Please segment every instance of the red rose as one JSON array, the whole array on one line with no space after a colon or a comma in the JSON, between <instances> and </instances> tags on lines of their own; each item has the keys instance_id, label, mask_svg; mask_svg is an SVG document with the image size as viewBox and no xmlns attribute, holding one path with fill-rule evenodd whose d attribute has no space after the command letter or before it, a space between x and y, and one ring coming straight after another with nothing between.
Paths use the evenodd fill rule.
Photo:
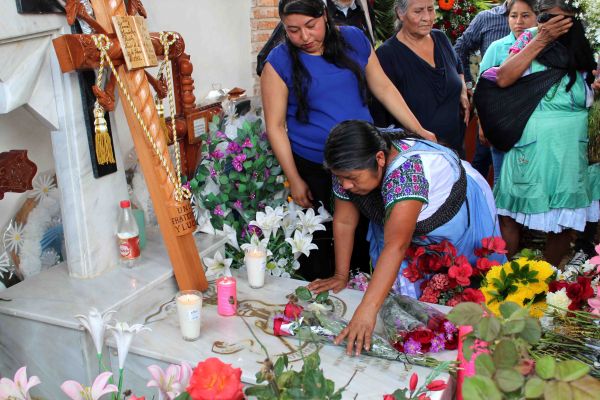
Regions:
<instances>
[{"instance_id":1,"label":"red rose","mask_svg":"<svg viewBox=\"0 0 600 400\"><path fill-rule=\"evenodd\" d=\"M485 298L483 294L479 289L467 288L462 293L462 300L465 302L483 303L485 302Z\"/></svg>"},{"instance_id":2,"label":"red rose","mask_svg":"<svg viewBox=\"0 0 600 400\"><path fill-rule=\"evenodd\" d=\"M407 339L410 338L422 344L429 344L433 338L434 336L431 330L426 328L418 328L408 334Z\"/></svg>"},{"instance_id":3,"label":"red rose","mask_svg":"<svg viewBox=\"0 0 600 400\"><path fill-rule=\"evenodd\" d=\"M418 382L418 377L417 373L413 373L411 376L409 383L409 390L413 393L416 389Z\"/></svg>"},{"instance_id":4,"label":"red rose","mask_svg":"<svg viewBox=\"0 0 600 400\"><path fill-rule=\"evenodd\" d=\"M289 318L290 319L296 319L300 317L303 310L303 307L297 304L289 302L290 303L287 303L285 307L284 312L285 317Z\"/></svg>"},{"instance_id":5,"label":"red rose","mask_svg":"<svg viewBox=\"0 0 600 400\"><path fill-rule=\"evenodd\" d=\"M426 386L428 390L433 391L439 391L443 390L448 386L446 382L442 380L434 380Z\"/></svg>"},{"instance_id":6,"label":"red rose","mask_svg":"<svg viewBox=\"0 0 600 400\"><path fill-rule=\"evenodd\" d=\"M198 363L191 376L189 385L186 390L193 400L217 399L228 400L240 400L244 398L243 390L243 386L241 382L241 368L232 368L231 364L226 364L222 362L217 358L211 357L202 362Z\"/></svg>"},{"instance_id":7,"label":"red rose","mask_svg":"<svg viewBox=\"0 0 600 400\"><path fill-rule=\"evenodd\" d=\"M494 260L490 260L486 258L479 258L476 264L476 268L484 274L488 272L491 268L493 266L500 265L499 262L498 262Z\"/></svg>"},{"instance_id":8,"label":"red rose","mask_svg":"<svg viewBox=\"0 0 600 400\"><path fill-rule=\"evenodd\" d=\"M563 280L558 280L560 281L554 281L549 283L549 291L553 293L558 291L569 286L569 283Z\"/></svg>"}]
</instances>

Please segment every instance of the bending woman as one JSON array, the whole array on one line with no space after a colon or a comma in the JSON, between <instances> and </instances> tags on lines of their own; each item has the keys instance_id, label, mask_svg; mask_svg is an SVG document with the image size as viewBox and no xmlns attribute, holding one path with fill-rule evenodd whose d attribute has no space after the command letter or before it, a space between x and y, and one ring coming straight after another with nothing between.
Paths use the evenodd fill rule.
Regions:
<instances>
[{"instance_id":1,"label":"bending woman","mask_svg":"<svg viewBox=\"0 0 600 400\"><path fill-rule=\"evenodd\" d=\"M308 287L315 292L333 289L336 293L346 286L348 279L348 262L352 247L352 236L360 213L367 215L371 222L371 247L375 268L372 280L348 327L337 338L338 343L347 336L349 355L355 342L357 355L363 347L368 348L378 312L390 289L416 297L418 296L418 284L411 283L400 274L407 264L403 260L410 243L425 245L448 240L457 248L457 255L465 255L471 263L475 262L474 250L481 246L482 239L498 233L492 193L486 180L467 163L461 162L453 150L429 141L380 132L372 125L363 121L348 121L338 125L332 130L325 147L325 163L334 176L335 211L333 223L336 260L336 272L333 278L313 281Z\"/></svg>"}]
</instances>

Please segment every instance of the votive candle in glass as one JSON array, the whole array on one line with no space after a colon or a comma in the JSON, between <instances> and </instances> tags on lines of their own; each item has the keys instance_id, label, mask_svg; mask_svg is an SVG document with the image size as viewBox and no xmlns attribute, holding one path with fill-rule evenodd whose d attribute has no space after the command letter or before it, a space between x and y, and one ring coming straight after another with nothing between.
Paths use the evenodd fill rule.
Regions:
<instances>
[{"instance_id":1,"label":"votive candle in glass","mask_svg":"<svg viewBox=\"0 0 600 400\"><path fill-rule=\"evenodd\" d=\"M247 270L248 282L250 287L255 288L259 288L264 286L265 277L266 269L266 260L267 254L265 250L261 249L252 249L247 251L246 250L244 261Z\"/></svg>"},{"instance_id":2,"label":"votive candle in glass","mask_svg":"<svg viewBox=\"0 0 600 400\"><path fill-rule=\"evenodd\" d=\"M184 340L189 341L194 341L200 337L201 321L202 293L194 290L185 290L177 293L176 298L176 303L181 332Z\"/></svg>"},{"instance_id":3,"label":"votive candle in glass","mask_svg":"<svg viewBox=\"0 0 600 400\"><path fill-rule=\"evenodd\" d=\"M237 290L235 278L224 276L216 280L217 296L217 310L220 315L227 316L235 315L237 308L237 295L236 290Z\"/></svg>"}]
</instances>

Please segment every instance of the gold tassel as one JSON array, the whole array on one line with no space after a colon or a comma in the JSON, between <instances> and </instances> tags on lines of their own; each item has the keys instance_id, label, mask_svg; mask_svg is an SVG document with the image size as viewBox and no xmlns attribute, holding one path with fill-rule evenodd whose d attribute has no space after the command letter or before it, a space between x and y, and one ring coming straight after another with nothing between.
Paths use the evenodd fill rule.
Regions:
<instances>
[{"instance_id":1,"label":"gold tassel","mask_svg":"<svg viewBox=\"0 0 600 400\"><path fill-rule=\"evenodd\" d=\"M97 161L100 165L109 164L113 164L116 162L113 154L112 147L111 138L108 132L107 123L104 117L104 110L97 102L94 109L95 122L94 120L95 130L95 145Z\"/></svg>"},{"instance_id":2,"label":"gold tassel","mask_svg":"<svg viewBox=\"0 0 600 400\"><path fill-rule=\"evenodd\" d=\"M157 95L155 98L155 104L157 112L159 119L159 124L161 129L162 129L166 139L167 144L171 143L168 126L167 126L164 112L164 108L162 100Z\"/></svg>"}]
</instances>

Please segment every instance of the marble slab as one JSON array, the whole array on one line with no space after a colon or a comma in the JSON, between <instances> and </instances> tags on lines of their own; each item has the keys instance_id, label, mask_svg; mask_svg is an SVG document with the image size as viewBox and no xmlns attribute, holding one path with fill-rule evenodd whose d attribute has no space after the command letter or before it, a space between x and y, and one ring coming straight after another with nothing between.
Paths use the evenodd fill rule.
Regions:
<instances>
[{"instance_id":1,"label":"marble slab","mask_svg":"<svg viewBox=\"0 0 600 400\"><path fill-rule=\"evenodd\" d=\"M130 313L136 313L139 298L154 297L153 290L166 281L175 291L172 268L165 248L159 233L155 232L148 235L148 241L138 265L131 269L116 267L95 278L89 279L75 279L70 277L66 263L51 268L1 292L0 298L9 301L0 301L0 314L4 314L74 329L82 329L73 315L80 314L87 314L90 308L95 307L100 311L115 310L130 306ZM219 236L200 234L197 238L197 245L201 256L210 256L217 250L223 247L225 239Z\"/></svg>"},{"instance_id":2,"label":"marble slab","mask_svg":"<svg viewBox=\"0 0 600 400\"><path fill-rule=\"evenodd\" d=\"M255 374L260 370L265 355L240 316L224 317L217 314L214 286L211 282L211 287L204 294L202 317L202 337L194 342L187 342L181 338L174 301L175 290L174 285L163 284L153 289L152 294L143 300L148 307L146 311L137 315L120 312L118 318L146 324L153 331L141 333L135 337L130 350L130 356L135 366L131 371L129 383L137 395L151 396L154 391L144 388L143 377L151 378L145 369L149 365L157 363L164 368L169 363L178 363L184 360L193 365L209 357L218 357L225 362L242 369L242 383L256 384ZM413 372L417 372L421 383L429 373L429 369L366 356L352 357L346 356L343 347L325 345L320 350L321 364L326 377L334 380L337 388L344 386L357 371L344 394L344 398L379 399L398 388L406 387ZM301 367L301 351L305 354L318 350L314 344L304 344L293 338L274 337L265 327L270 312L283 309L287 295L306 282L283 278L267 277L265 286L259 290L250 288L243 273L236 271L238 291L238 302L247 322L274 359L285 352L296 369ZM363 292L347 289L334 296L336 313L349 319L360 301ZM452 383L444 393L432 392L432 399L452 398L455 384L445 373L441 378ZM441 359L453 361L456 357L456 351L446 351L435 356ZM111 349L113 364L116 360L115 343L109 340L108 345ZM131 367L126 363L126 371Z\"/></svg>"}]
</instances>

